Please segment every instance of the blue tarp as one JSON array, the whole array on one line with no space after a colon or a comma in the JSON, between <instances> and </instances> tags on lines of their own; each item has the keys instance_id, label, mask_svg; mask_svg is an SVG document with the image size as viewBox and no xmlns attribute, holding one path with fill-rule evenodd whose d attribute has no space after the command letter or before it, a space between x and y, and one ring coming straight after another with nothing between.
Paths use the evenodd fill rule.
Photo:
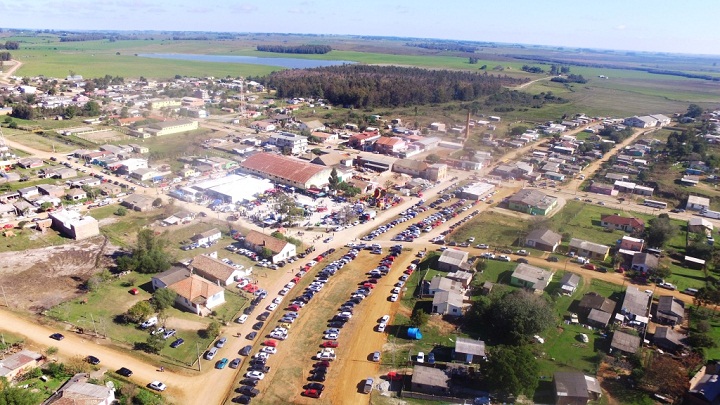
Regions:
<instances>
[{"instance_id":1,"label":"blue tarp","mask_svg":"<svg viewBox=\"0 0 720 405\"><path fill-rule=\"evenodd\" d=\"M422 339L422 335L418 328L409 328L407 333L409 338L418 340Z\"/></svg>"}]
</instances>

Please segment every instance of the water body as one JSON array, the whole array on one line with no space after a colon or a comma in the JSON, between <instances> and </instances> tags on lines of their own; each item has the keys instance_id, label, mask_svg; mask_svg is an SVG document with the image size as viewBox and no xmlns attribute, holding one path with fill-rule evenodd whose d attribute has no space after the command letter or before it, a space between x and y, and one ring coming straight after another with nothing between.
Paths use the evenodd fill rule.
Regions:
<instances>
[{"instance_id":1,"label":"water body","mask_svg":"<svg viewBox=\"0 0 720 405\"><path fill-rule=\"evenodd\" d=\"M153 53L151 54L138 54L139 57L143 57L163 59L169 59L208 62L234 63L276 66L293 69L298 69L322 67L357 63L352 61L334 60L322 60L304 59L280 57L281 58L272 58L248 56L230 55L214 55L192 54L167 54Z\"/></svg>"}]
</instances>

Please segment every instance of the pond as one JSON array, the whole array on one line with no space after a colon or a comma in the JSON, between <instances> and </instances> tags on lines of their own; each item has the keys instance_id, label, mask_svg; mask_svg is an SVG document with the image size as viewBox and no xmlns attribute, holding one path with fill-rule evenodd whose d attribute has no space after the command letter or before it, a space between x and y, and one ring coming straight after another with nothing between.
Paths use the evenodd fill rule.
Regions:
<instances>
[{"instance_id":1,"label":"pond","mask_svg":"<svg viewBox=\"0 0 720 405\"><path fill-rule=\"evenodd\" d=\"M283 57L276 58L232 55L214 55L192 54L175 54L177 53L167 54L153 53L151 54L138 54L139 57L157 58L207 62L233 63L250 64L273 66L277 66L292 69L298 69L322 67L356 63L357 62L338 60L325 60L303 59Z\"/></svg>"}]
</instances>

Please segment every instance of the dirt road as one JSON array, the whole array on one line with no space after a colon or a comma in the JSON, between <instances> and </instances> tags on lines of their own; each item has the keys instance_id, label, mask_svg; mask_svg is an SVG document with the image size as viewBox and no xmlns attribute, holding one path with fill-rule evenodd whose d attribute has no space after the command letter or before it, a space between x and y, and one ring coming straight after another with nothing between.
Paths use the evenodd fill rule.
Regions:
<instances>
[{"instance_id":1,"label":"dirt road","mask_svg":"<svg viewBox=\"0 0 720 405\"><path fill-rule=\"evenodd\" d=\"M0 76L0 83L4 84L8 84L10 76L12 76L23 64L23 63L17 60L13 60L11 61L15 63L8 70L1 73Z\"/></svg>"}]
</instances>

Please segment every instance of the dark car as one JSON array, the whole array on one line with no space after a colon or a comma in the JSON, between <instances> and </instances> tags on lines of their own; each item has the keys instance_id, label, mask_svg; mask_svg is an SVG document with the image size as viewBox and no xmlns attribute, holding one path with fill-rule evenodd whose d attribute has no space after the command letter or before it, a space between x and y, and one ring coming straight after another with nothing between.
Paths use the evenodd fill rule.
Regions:
<instances>
[{"instance_id":1,"label":"dark car","mask_svg":"<svg viewBox=\"0 0 720 405\"><path fill-rule=\"evenodd\" d=\"M87 356L86 361L91 364L93 365L97 365L101 362L100 361L97 357L93 356Z\"/></svg>"},{"instance_id":2,"label":"dark car","mask_svg":"<svg viewBox=\"0 0 720 405\"><path fill-rule=\"evenodd\" d=\"M251 305L243 310L243 312L245 315L249 315L254 311L255 307L256 306Z\"/></svg>"},{"instance_id":3,"label":"dark car","mask_svg":"<svg viewBox=\"0 0 720 405\"><path fill-rule=\"evenodd\" d=\"M59 341L64 339L64 335L63 335L59 333L54 333L50 335L50 338L55 340Z\"/></svg>"},{"instance_id":4,"label":"dark car","mask_svg":"<svg viewBox=\"0 0 720 405\"><path fill-rule=\"evenodd\" d=\"M270 316L270 312L266 311L259 315L257 319L261 321L265 321Z\"/></svg>"},{"instance_id":5,"label":"dark car","mask_svg":"<svg viewBox=\"0 0 720 405\"><path fill-rule=\"evenodd\" d=\"M250 333L246 335L246 339L251 340L255 339L256 335L257 337L257 332L250 332Z\"/></svg>"},{"instance_id":6,"label":"dark car","mask_svg":"<svg viewBox=\"0 0 720 405\"><path fill-rule=\"evenodd\" d=\"M240 355L247 356L251 352L252 348L252 346L250 345L246 345L248 346L243 347L239 352Z\"/></svg>"},{"instance_id":7,"label":"dark car","mask_svg":"<svg viewBox=\"0 0 720 405\"><path fill-rule=\"evenodd\" d=\"M323 382L326 380L326 374L324 373L314 373L316 374L312 374L309 378L310 381L314 381Z\"/></svg>"},{"instance_id":8,"label":"dark car","mask_svg":"<svg viewBox=\"0 0 720 405\"><path fill-rule=\"evenodd\" d=\"M252 327L252 329L257 331L258 330L262 329L263 325L264 327L264 322L261 322L263 321L255 323Z\"/></svg>"},{"instance_id":9,"label":"dark car","mask_svg":"<svg viewBox=\"0 0 720 405\"><path fill-rule=\"evenodd\" d=\"M604 267L601 266L596 268L596 271L603 273L607 273L608 271L608 269Z\"/></svg>"},{"instance_id":10,"label":"dark car","mask_svg":"<svg viewBox=\"0 0 720 405\"><path fill-rule=\"evenodd\" d=\"M132 376L133 372L129 369L125 367L120 368L122 369L117 370L117 374L122 375L120 376L128 377Z\"/></svg>"},{"instance_id":11,"label":"dark car","mask_svg":"<svg viewBox=\"0 0 720 405\"><path fill-rule=\"evenodd\" d=\"M252 397L256 396L260 393L259 390L253 387L245 385L246 386L241 386L237 391L242 394Z\"/></svg>"},{"instance_id":12,"label":"dark car","mask_svg":"<svg viewBox=\"0 0 720 405\"><path fill-rule=\"evenodd\" d=\"M238 368L242 360L239 358L235 358L230 362L229 367L234 369Z\"/></svg>"},{"instance_id":13,"label":"dark car","mask_svg":"<svg viewBox=\"0 0 720 405\"><path fill-rule=\"evenodd\" d=\"M252 379L248 378L246 378L242 380L241 379L240 384L251 386L254 387L259 383L259 380Z\"/></svg>"},{"instance_id":14,"label":"dark car","mask_svg":"<svg viewBox=\"0 0 720 405\"><path fill-rule=\"evenodd\" d=\"M180 338L176 339L178 340L173 341L170 345L171 348L176 348L183 344L184 344L184 339Z\"/></svg>"},{"instance_id":15,"label":"dark car","mask_svg":"<svg viewBox=\"0 0 720 405\"><path fill-rule=\"evenodd\" d=\"M263 365L259 364L257 364L250 366L248 369L248 371L257 371L263 373L267 373L270 371L270 367L268 366Z\"/></svg>"},{"instance_id":16,"label":"dark car","mask_svg":"<svg viewBox=\"0 0 720 405\"><path fill-rule=\"evenodd\" d=\"M547 261L550 262L558 262L559 260L558 258L554 256L551 256L547 258Z\"/></svg>"},{"instance_id":17,"label":"dark car","mask_svg":"<svg viewBox=\"0 0 720 405\"><path fill-rule=\"evenodd\" d=\"M314 383L310 383L305 386L305 389L309 389L316 390L320 392L321 392L324 390L325 386L323 385L324 384L312 382Z\"/></svg>"},{"instance_id":18,"label":"dark car","mask_svg":"<svg viewBox=\"0 0 720 405\"><path fill-rule=\"evenodd\" d=\"M232 402L242 404L249 404L252 399L251 397L244 395L240 396L239 396L232 399Z\"/></svg>"},{"instance_id":19,"label":"dark car","mask_svg":"<svg viewBox=\"0 0 720 405\"><path fill-rule=\"evenodd\" d=\"M519 263L527 264L530 262L527 259L523 258L518 258L516 261Z\"/></svg>"}]
</instances>

